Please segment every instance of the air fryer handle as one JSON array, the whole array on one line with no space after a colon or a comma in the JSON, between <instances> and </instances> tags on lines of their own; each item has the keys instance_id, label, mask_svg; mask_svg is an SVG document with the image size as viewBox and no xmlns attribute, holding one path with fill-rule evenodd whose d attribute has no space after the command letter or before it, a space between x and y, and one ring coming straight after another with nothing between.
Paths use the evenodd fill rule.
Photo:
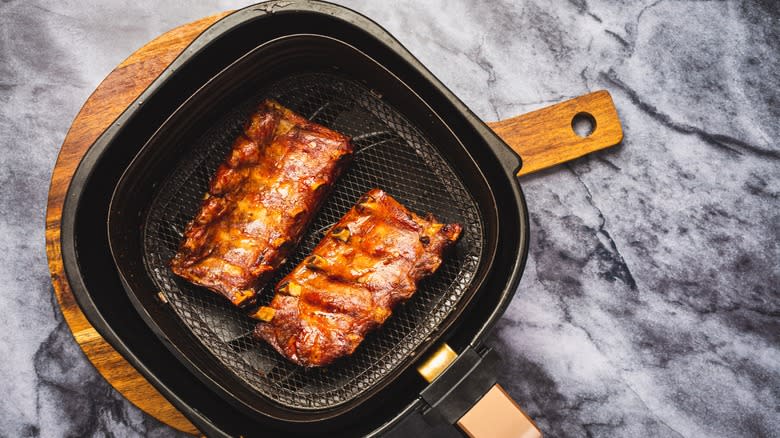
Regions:
<instances>
[{"instance_id":1,"label":"air fryer handle","mask_svg":"<svg viewBox=\"0 0 780 438\"><path fill-rule=\"evenodd\" d=\"M486 347L478 351L470 347L458 355L446 343L418 366L418 372L431 384L421 392L421 398L429 405L424 414L425 418L434 418L456 425L471 438L541 438L542 434L533 422L496 381L497 370L500 360L496 352Z\"/></svg>"},{"instance_id":2,"label":"air fryer handle","mask_svg":"<svg viewBox=\"0 0 780 438\"><path fill-rule=\"evenodd\" d=\"M601 90L518 116L496 122L488 123L491 129L519 154L523 162L519 175L530 173L570 161L590 153L619 144L623 137L621 124L611 96L606 90ZM583 138L572 129L575 117L586 122L589 120L593 126L592 132Z\"/></svg>"}]
</instances>

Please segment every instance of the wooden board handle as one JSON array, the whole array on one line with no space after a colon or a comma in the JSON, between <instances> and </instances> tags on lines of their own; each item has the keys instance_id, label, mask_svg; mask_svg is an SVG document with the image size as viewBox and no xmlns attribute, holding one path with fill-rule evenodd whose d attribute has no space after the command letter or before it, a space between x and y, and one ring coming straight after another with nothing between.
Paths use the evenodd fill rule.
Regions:
<instances>
[{"instance_id":1,"label":"wooden board handle","mask_svg":"<svg viewBox=\"0 0 780 438\"><path fill-rule=\"evenodd\" d=\"M523 165L518 175L524 175L576 159L590 153L616 145L621 142L623 135L620 121L611 96L607 91L601 90L525 114L508 119L488 124L507 144L521 156ZM573 130L573 121L576 116L590 118L594 126L593 131L583 138Z\"/></svg>"}]
</instances>

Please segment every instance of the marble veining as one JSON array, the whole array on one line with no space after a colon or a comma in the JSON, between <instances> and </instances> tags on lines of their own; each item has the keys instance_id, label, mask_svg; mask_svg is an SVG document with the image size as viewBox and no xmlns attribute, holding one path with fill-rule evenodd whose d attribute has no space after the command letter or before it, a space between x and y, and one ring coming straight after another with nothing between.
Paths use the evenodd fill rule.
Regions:
<instances>
[{"instance_id":1,"label":"marble veining","mask_svg":"<svg viewBox=\"0 0 780 438\"><path fill-rule=\"evenodd\" d=\"M491 1L445 0L384 2L342 1L386 27L483 119L490 121L505 118L601 88L611 90L624 126L624 145L523 179L532 225L530 258L517 295L488 342L505 358L500 380L548 436L585 437L681 436L685 437L780 436L780 143L780 3L773 1ZM170 27L246 2L52 2L2 0L0 8L0 250L5 256L0 271L3 340L0 344L0 436L173 436L182 435L136 409L104 381L77 348L57 309L49 282L44 246L44 216L49 177L62 139L78 109L104 76L133 50ZM458 436L414 416L390 435Z\"/></svg>"}]
</instances>

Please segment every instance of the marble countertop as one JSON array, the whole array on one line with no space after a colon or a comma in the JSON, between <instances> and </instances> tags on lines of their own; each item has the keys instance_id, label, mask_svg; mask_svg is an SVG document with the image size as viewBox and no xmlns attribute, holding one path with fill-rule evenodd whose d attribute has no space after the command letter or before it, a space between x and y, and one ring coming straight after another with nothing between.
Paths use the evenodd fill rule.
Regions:
<instances>
[{"instance_id":1,"label":"marble countertop","mask_svg":"<svg viewBox=\"0 0 780 438\"><path fill-rule=\"evenodd\" d=\"M493 2L465 0L379 2L352 0L343 2L385 26L481 117L491 122L605 87L612 93L624 126L625 140L620 147L522 179L532 222L531 253L518 293L488 342L505 358L500 380L548 436L595 437L681 436L686 437L780 436L780 140L780 2L714 2L653 0L608 2L594 0ZM56 306L49 279L44 246L44 215L49 178L62 140L78 109L105 75L135 49L169 28L243 3L134 0L119 2L57 2L3 0L0 7L0 253L1 308L0 329L0 436L174 436L178 433L136 409L103 381L75 344ZM413 417L391 435L452 436Z\"/></svg>"}]
</instances>

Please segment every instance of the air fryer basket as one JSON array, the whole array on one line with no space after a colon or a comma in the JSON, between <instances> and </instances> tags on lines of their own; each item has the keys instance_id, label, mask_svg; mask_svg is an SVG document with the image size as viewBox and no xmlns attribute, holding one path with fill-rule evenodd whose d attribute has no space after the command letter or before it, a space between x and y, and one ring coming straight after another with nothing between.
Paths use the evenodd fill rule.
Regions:
<instances>
[{"instance_id":1,"label":"air fryer basket","mask_svg":"<svg viewBox=\"0 0 780 438\"><path fill-rule=\"evenodd\" d=\"M497 203L487 177L457 135L415 91L367 54L341 40L322 35L292 34L271 40L246 54L194 93L160 128L138 154L117 184L109 213L109 240L119 274L135 307L178 357L225 398L241 409L289 421L317 421L336 417L352 410L391 383L455 322L486 279L496 280L503 291L508 277L493 279L495 253L499 248ZM253 321L212 293L171 275L168 263L180 241L185 224L194 215L214 169L223 160L246 117L264 97L271 97L311 119L354 137L356 157L286 266L259 295L260 305L270 300L274 283L311 250L328 227L342 216L366 190L379 186L419 213L431 212L443 220L461 223L465 228L463 237L436 275L421 283L419 292L405 305L400 306L382 328L367 337L355 354L323 369L306 369L293 365L251 335ZM480 164L511 176L517 163L506 165L487 154ZM500 266L503 273L517 268L517 254L510 249ZM158 291L167 303L167 313L159 310ZM516 209L509 222L518 222ZM491 153L485 148L474 152ZM172 326L174 320L183 330Z\"/></svg>"},{"instance_id":2,"label":"air fryer basket","mask_svg":"<svg viewBox=\"0 0 780 438\"><path fill-rule=\"evenodd\" d=\"M330 72L297 74L270 84L221 117L201 136L185 148L187 152L158 189L143 223L143 249L147 271L181 320L199 341L226 367L266 397L290 408L303 409L330 408L353 399L397 367L429 336L458 304L467 291L482 256L483 230L478 207L462 182L437 150L414 125L365 86ZM271 302L274 285L311 251L331 225L347 212L360 196L373 187L383 188L415 212L433 212L441 221L461 223L464 228L463 237L435 275L423 283L413 298L405 305L400 306L381 329L369 335L353 355L327 367L308 369L292 364L263 342L255 339L251 333L256 322L221 297L176 277L167 266L181 241L183 228L195 214L216 168L225 158L249 113L265 97L271 97L308 118L352 137L355 149L353 162L333 191L299 246L276 276L258 293L259 303Z\"/></svg>"},{"instance_id":3,"label":"air fryer basket","mask_svg":"<svg viewBox=\"0 0 780 438\"><path fill-rule=\"evenodd\" d=\"M338 6L301 0L272 2L238 11L207 31L145 93L148 104L139 99L120 120L119 130L110 130L97 144L101 151L137 150L138 146L124 140L136 120L150 120L159 127L127 167L114 190L108 214L108 242L121 281L135 309L166 347L210 389L260 423L292 432L339 430L348 435L388 429L405 412L425 406L419 395L427 386L411 367L432 345L446 340L457 352L476 348L504 310L517 285L527 252L527 212L515 174L520 164L517 155L379 26L359 15ZM249 335L254 323L211 292L197 288L171 274L166 264L178 245L185 223L193 216L213 171L225 155L248 112L263 97L272 97L308 118L353 136L357 149L355 161L339 182L293 257L271 285L313 247L327 227L341 217L363 192L378 185L416 212L432 212L443 220L458 222L466 227L463 239L439 272L424 282L413 299L397 309L384 327L366 339L354 355L323 369L305 370L294 366ZM157 111L175 87L192 90L182 106L170 114ZM240 57L210 80L202 82L194 72L238 53ZM77 196L62 216L75 215ZM260 304L270 299L269 286L260 294ZM79 169L82 181L88 181L89 169ZM196 417L200 414L186 408L184 412Z\"/></svg>"}]
</instances>

